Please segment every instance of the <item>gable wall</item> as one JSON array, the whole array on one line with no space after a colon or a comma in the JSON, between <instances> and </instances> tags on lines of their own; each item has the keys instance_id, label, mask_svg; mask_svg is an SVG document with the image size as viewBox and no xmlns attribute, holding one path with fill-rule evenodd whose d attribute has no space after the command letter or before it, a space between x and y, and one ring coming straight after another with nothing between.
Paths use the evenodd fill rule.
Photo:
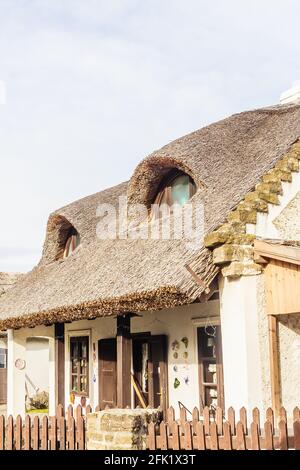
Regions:
<instances>
[{"instance_id":1,"label":"gable wall","mask_svg":"<svg viewBox=\"0 0 300 470\"><path fill-rule=\"evenodd\" d=\"M280 365L281 374L282 404L290 411L300 403L300 314L284 315L279 317L279 323L278 327L279 333ZM294 173L292 183L284 183L284 193L281 197L281 202L280 206L272 206L268 214L259 214L255 231L256 235L266 238L273 238L289 240L300 240L300 173ZM264 407L271 406L271 394L269 353L268 326L266 310L266 303L264 273L259 276L258 289L258 316L259 336L261 360L261 371L263 391L263 399ZM297 295L294 291L290 295ZM248 226L249 233L252 227Z\"/></svg>"}]
</instances>

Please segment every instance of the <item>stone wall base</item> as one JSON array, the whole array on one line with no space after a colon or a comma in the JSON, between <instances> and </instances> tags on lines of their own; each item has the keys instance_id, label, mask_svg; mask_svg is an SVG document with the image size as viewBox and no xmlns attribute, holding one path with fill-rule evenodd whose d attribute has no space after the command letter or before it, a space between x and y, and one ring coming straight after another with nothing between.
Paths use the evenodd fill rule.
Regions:
<instances>
[{"instance_id":1,"label":"stone wall base","mask_svg":"<svg viewBox=\"0 0 300 470\"><path fill-rule=\"evenodd\" d=\"M146 450L146 443L148 424L152 422L159 424L162 419L161 411L153 409L112 409L90 414L87 417L87 450Z\"/></svg>"}]
</instances>

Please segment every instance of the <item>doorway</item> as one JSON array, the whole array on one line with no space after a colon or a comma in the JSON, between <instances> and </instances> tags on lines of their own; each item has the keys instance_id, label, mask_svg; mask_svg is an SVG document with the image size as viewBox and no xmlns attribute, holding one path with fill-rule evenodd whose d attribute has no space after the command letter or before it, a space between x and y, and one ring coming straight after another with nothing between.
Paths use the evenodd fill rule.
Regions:
<instances>
[{"instance_id":1,"label":"doorway","mask_svg":"<svg viewBox=\"0 0 300 470\"><path fill-rule=\"evenodd\" d=\"M160 407L166 411L168 394L167 381L167 337L164 335L151 336L150 333L140 334L132 335L132 375L127 379L131 381L133 394L133 406L157 408ZM108 407L116 407L117 397L117 345L116 338L99 340L98 345L99 375L99 404L101 409Z\"/></svg>"}]
</instances>

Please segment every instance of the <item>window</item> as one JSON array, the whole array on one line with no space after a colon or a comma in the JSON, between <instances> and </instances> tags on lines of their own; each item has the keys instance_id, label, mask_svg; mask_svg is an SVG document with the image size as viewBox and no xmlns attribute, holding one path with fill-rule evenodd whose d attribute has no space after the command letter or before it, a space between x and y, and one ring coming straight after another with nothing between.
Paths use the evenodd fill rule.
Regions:
<instances>
[{"instance_id":1,"label":"window","mask_svg":"<svg viewBox=\"0 0 300 470\"><path fill-rule=\"evenodd\" d=\"M66 258L72 254L80 244L80 236L76 229L73 227L69 230L68 234L67 239L64 250L63 257L64 258Z\"/></svg>"},{"instance_id":2,"label":"window","mask_svg":"<svg viewBox=\"0 0 300 470\"><path fill-rule=\"evenodd\" d=\"M7 350L2 348L0 348L0 369L6 369L7 367Z\"/></svg>"},{"instance_id":3,"label":"window","mask_svg":"<svg viewBox=\"0 0 300 470\"><path fill-rule=\"evenodd\" d=\"M71 371L71 391L78 395L88 395L89 373L88 375L89 359L89 336L82 336L80 337L70 337L70 349Z\"/></svg>"},{"instance_id":4,"label":"window","mask_svg":"<svg viewBox=\"0 0 300 470\"><path fill-rule=\"evenodd\" d=\"M174 170L169 173L162 183L159 190L154 203L155 218L160 217L162 212L158 209L162 206L169 206L170 208L174 205L184 206L196 192L196 186L194 182L190 176L180 171Z\"/></svg>"},{"instance_id":5,"label":"window","mask_svg":"<svg viewBox=\"0 0 300 470\"><path fill-rule=\"evenodd\" d=\"M205 406L209 407L213 410L215 410L217 406L222 407L224 406L223 375L222 353L221 338L221 326L213 326L201 327L197 329L198 343L199 379L200 391L200 407L202 411Z\"/></svg>"}]
</instances>

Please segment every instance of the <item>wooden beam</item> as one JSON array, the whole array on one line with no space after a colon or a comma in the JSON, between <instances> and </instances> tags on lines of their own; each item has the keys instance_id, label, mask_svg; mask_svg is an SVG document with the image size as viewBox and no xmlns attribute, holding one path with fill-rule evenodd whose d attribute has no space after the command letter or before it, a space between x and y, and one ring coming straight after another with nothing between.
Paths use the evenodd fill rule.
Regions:
<instances>
[{"instance_id":1,"label":"wooden beam","mask_svg":"<svg viewBox=\"0 0 300 470\"><path fill-rule=\"evenodd\" d=\"M56 323L55 326L55 393L56 405L60 404L65 407L65 327L64 323Z\"/></svg>"},{"instance_id":2,"label":"wooden beam","mask_svg":"<svg viewBox=\"0 0 300 470\"><path fill-rule=\"evenodd\" d=\"M192 276L198 285L203 289L206 294L209 294L210 292L210 290L209 286L207 286L201 278L201 277L197 275L197 273L189 266L191 265L186 264L185 267L187 270Z\"/></svg>"},{"instance_id":3,"label":"wooden beam","mask_svg":"<svg viewBox=\"0 0 300 470\"><path fill-rule=\"evenodd\" d=\"M279 415L279 411L281 406L281 395L280 372L279 355L278 332L278 324L276 316L270 315L268 317L269 347L270 361L271 395L272 393L272 406L277 416Z\"/></svg>"},{"instance_id":4,"label":"wooden beam","mask_svg":"<svg viewBox=\"0 0 300 470\"><path fill-rule=\"evenodd\" d=\"M121 315L117 317L117 407L122 408L131 407L131 367L132 347L131 343L130 320L131 322L130 314L125 315Z\"/></svg>"},{"instance_id":5,"label":"wooden beam","mask_svg":"<svg viewBox=\"0 0 300 470\"><path fill-rule=\"evenodd\" d=\"M277 243L270 243L260 240L254 240L254 250L255 256L259 256L263 258L275 259L289 263L300 265L300 247L295 247L281 244Z\"/></svg>"}]
</instances>

